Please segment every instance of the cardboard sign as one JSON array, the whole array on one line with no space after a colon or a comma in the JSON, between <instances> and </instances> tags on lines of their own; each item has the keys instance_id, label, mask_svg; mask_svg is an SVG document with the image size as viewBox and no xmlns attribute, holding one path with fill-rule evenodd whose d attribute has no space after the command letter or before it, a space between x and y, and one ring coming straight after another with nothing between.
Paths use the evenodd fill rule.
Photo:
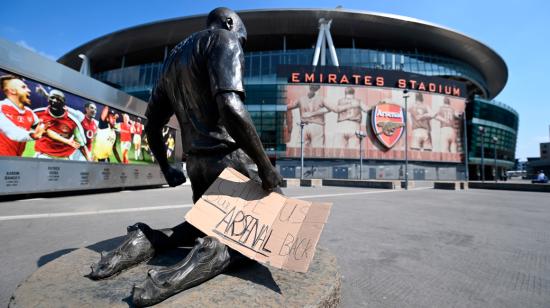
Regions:
<instances>
[{"instance_id":1,"label":"cardboard sign","mask_svg":"<svg viewBox=\"0 0 550 308\"><path fill-rule=\"evenodd\" d=\"M331 203L314 203L302 200L292 199L277 193L266 193L257 182L253 181L231 168L226 168L187 214L185 219L206 234L217 238L223 243L252 259L278 268L291 270L299 272L306 272L314 255L316 246L323 228L330 212Z\"/></svg>"}]
</instances>

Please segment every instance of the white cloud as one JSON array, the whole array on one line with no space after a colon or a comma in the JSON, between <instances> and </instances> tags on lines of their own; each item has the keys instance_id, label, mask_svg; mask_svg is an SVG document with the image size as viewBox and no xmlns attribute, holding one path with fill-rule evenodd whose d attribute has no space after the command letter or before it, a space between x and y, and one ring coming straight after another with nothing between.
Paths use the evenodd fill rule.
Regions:
<instances>
[{"instance_id":1,"label":"white cloud","mask_svg":"<svg viewBox=\"0 0 550 308\"><path fill-rule=\"evenodd\" d=\"M15 43L18 45L41 55L45 57L55 61L56 59L57 58L53 56L44 52L36 50L34 47L30 46L27 42L23 40L20 40Z\"/></svg>"}]
</instances>

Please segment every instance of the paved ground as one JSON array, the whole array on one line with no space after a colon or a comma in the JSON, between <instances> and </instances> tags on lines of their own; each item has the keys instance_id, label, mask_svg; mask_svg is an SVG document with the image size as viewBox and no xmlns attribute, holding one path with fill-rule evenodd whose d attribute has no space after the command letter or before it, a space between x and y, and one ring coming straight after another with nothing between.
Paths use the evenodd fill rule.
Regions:
<instances>
[{"instance_id":1,"label":"paved ground","mask_svg":"<svg viewBox=\"0 0 550 308\"><path fill-rule=\"evenodd\" d=\"M329 248L338 258L343 278L342 307L550 307L550 196L544 193L516 192L480 190L458 191L443 191L428 189L401 191L325 187L321 188L290 188L285 190L286 194L310 199L335 202L332 213L319 244ZM152 227L163 227L178 224L190 206L191 192L189 186L175 189L160 189L98 194L82 196L0 202L0 306L6 306L15 287L38 267L72 250L123 234L126 226L136 221L148 222Z\"/></svg>"}]
</instances>

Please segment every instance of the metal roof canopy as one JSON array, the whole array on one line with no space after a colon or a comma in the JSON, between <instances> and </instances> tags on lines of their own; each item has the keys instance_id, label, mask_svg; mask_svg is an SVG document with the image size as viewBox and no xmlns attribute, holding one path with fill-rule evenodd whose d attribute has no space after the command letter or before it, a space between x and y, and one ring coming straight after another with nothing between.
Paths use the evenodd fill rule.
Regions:
<instances>
[{"instance_id":1,"label":"metal roof canopy","mask_svg":"<svg viewBox=\"0 0 550 308\"><path fill-rule=\"evenodd\" d=\"M456 31L417 19L396 15L340 9L267 9L238 12L247 27L248 35L248 44L253 44L255 38L288 35L304 35L312 38L311 45L315 44L320 18L332 19L331 33L337 43L339 37L352 37L357 40L363 40L374 42L385 42L396 49L411 50L417 49L424 53L427 52L456 59L467 63L479 71L486 80L490 98L494 98L505 86L508 76L508 69L503 59L494 51L483 43ZM78 70L81 62L78 54L85 54L94 62L110 59L156 46L173 46L192 33L205 28L206 15L196 15L145 24L117 31L95 39L76 48L61 57L58 62Z\"/></svg>"}]
</instances>

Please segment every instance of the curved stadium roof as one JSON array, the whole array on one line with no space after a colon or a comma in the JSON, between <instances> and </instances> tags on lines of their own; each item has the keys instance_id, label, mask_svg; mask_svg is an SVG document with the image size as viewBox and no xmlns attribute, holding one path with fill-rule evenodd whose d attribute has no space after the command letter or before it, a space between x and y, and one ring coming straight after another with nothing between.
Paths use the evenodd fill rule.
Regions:
<instances>
[{"instance_id":1,"label":"curved stadium roof","mask_svg":"<svg viewBox=\"0 0 550 308\"><path fill-rule=\"evenodd\" d=\"M505 86L508 76L507 66L502 58L488 46L468 36L441 26L412 18L395 15L340 9L268 9L238 12L247 27L248 39L245 51L270 50L283 50L282 35L286 36L288 49L295 49L297 44L302 44L301 48L310 47L315 44L318 31L318 20L323 17L333 20L331 31L336 48L351 48L351 37L355 40L357 48L383 48L399 50L419 50L425 53L431 53L459 60L468 64L479 71L486 81L488 94L488 98L494 98ZM135 26L108 34L81 45L61 57L58 62L78 70L81 62L77 55L85 53L91 60L92 66L107 63L115 58L153 48L173 46L192 33L204 29L206 14L172 19Z\"/></svg>"}]
</instances>

